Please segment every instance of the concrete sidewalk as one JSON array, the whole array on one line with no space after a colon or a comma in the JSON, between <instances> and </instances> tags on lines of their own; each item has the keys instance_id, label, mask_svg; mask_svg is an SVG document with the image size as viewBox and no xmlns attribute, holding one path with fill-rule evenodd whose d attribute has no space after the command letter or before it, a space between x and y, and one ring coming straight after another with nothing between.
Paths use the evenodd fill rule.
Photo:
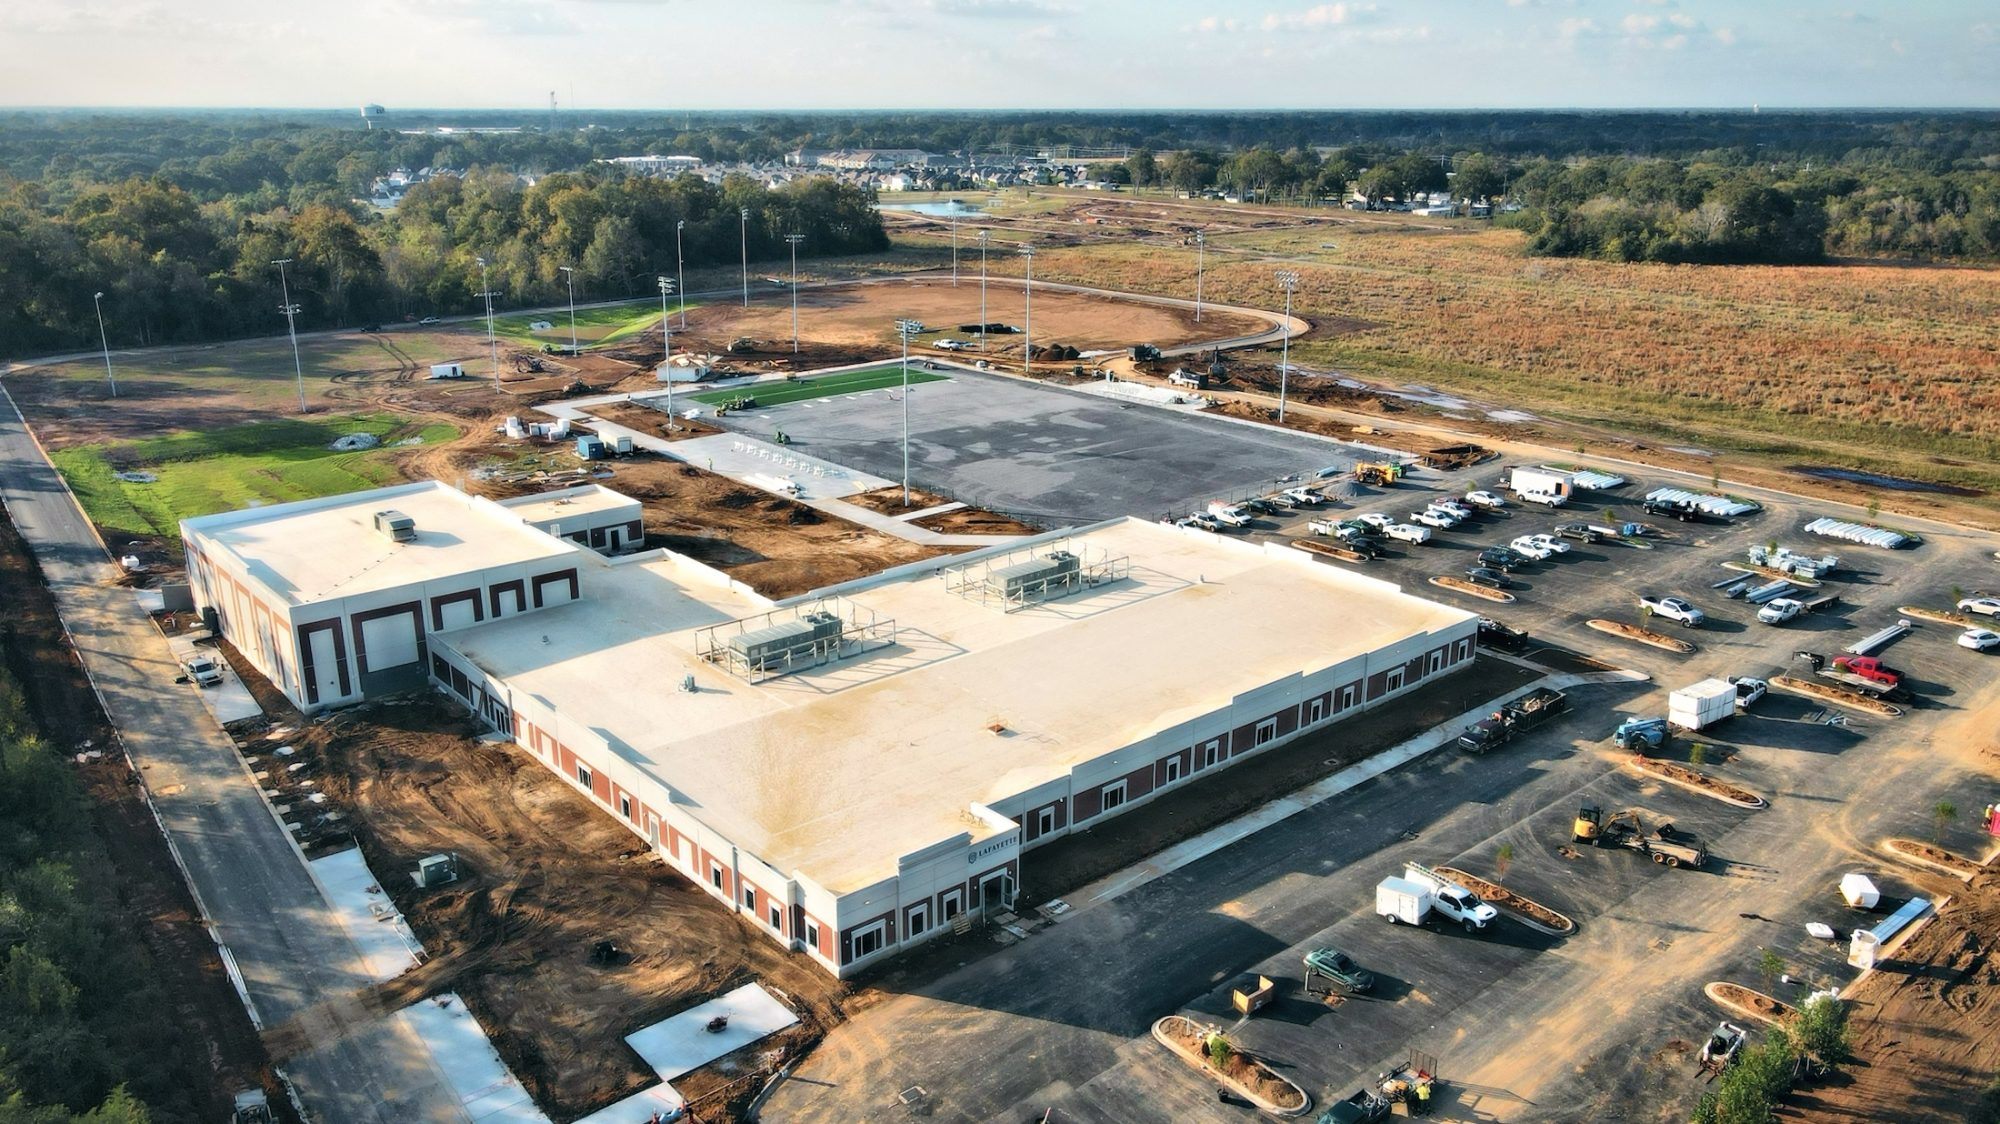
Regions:
<instances>
[{"instance_id":1,"label":"concrete sidewalk","mask_svg":"<svg viewBox=\"0 0 2000 1124\"><path fill-rule=\"evenodd\" d=\"M115 569L83 514L0 386L0 498L38 558L76 648L143 783L171 848L211 929L227 952L254 1023L267 1030L311 1011L304 1026L311 1048L279 1063L297 1088L311 1119L332 1122L464 1121L468 1118L419 1039L391 1020L365 1015L345 998L371 982L351 967L359 959L292 842L266 803L236 750L193 691L175 687L176 666L166 642L126 589L113 584Z\"/></svg>"}]
</instances>

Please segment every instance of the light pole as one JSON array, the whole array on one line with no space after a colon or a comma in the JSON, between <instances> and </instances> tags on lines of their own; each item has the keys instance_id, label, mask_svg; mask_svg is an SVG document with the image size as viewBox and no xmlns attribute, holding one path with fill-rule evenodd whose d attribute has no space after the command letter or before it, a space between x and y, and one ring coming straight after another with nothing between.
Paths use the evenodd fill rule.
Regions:
<instances>
[{"instance_id":1,"label":"light pole","mask_svg":"<svg viewBox=\"0 0 2000 1124\"><path fill-rule=\"evenodd\" d=\"M1199 231L1194 235L1198 250L1197 288L1194 319L1197 324L1201 321L1204 270L1205 262L1205 233Z\"/></svg>"},{"instance_id":2,"label":"light pole","mask_svg":"<svg viewBox=\"0 0 2000 1124\"><path fill-rule=\"evenodd\" d=\"M903 411L903 504L905 508L910 507L909 452L910 426L909 403L910 392L908 354L910 340L923 332L925 327L920 321L908 318L896 320L894 327L902 342Z\"/></svg>"},{"instance_id":3,"label":"light pole","mask_svg":"<svg viewBox=\"0 0 2000 1124\"><path fill-rule=\"evenodd\" d=\"M481 295L485 302L485 312L489 336L489 346L491 357L494 387L496 391L501 390L501 377L497 351L497 342L493 314L493 292L488 284L488 261L482 256L475 259L481 270Z\"/></svg>"},{"instance_id":4,"label":"light pole","mask_svg":"<svg viewBox=\"0 0 2000 1124\"><path fill-rule=\"evenodd\" d=\"M987 330L987 254L991 233L991 229L980 229L979 236L981 263L980 290L980 304L981 308L980 319L981 326L980 335L981 352L986 353L989 334Z\"/></svg>"},{"instance_id":5,"label":"light pole","mask_svg":"<svg viewBox=\"0 0 2000 1124\"><path fill-rule=\"evenodd\" d=\"M662 301L664 352L663 370L667 380L667 394L668 432L670 436L673 426L674 412L673 395L673 371L671 367L671 337L672 325L667 303L669 295L675 291L676 286L673 280L663 275L657 278L658 286Z\"/></svg>"},{"instance_id":6,"label":"light pole","mask_svg":"<svg viewBox=\"0 0 2000 1124\"><path fill-rule=\"evenodd\" d=\"M295 328L295 316L301 307L290 302L285 267L294 259L277 259L272 262L281 270L281 291L283 302L280 311L287 317L288 329L295 360L295 367L300 413L306 413L306 400L303 386L302 363L300 357Z\"/></svg>"},{"instance_id":7,"label":"light pole","mask_svg":"<svg viewBox=\"0 0 2000 1124\"><path fill-rule=\"evenodd\" d=\"M792 266L792 323L794 334L794 351L795 357L799 352L798 299L798 290L797 247L805 238L804 234L794 233L784 236L791 248Z\"/></svg>"},{"instance_id":8,"label":"light pole","mask_svg":"<svg viewBox=\"0 0 2000 1124\"><path fill-rule=\"evenodd\" d=\"M748 306L747 257L747 222L750 211L747 207L740 208L742 259L742 305L746 310Z\"/></svg>"},{"instance_id":9,"label":"light pole","mask_svg":"<svg viewBox=\"0 0 2000 1124\"><path fill-rule=\"evenodd\" d=\"M1280 270L1274 275L1286 294L1284 334L1280 370L1281 386L1278 420L1281 424L1285 420L1289 366L1289 341L1291 333L1291 313L1293 294L1299 282L1299 274L1293 270Z\"/></svg>"},{"instance_id":10,"label":"light pole","mask_svg":"<svg viewBox=\"0 0 2000 1124\"><path fill-rule=\"evenodd\" d=\"M574 292L574 267L568 266L560 266L559 271L565 274L568 291L569 314L572 342L570 356L574 359L579 353L579 348L576 329Z\"/></svg>"},{"instance_id":11,"label":"light pole","mask_svg":"<svg viewBox=\"0 0 2000 1124\"><path fill-rule=\"evenodd\" d=\"M685 293L685 275L683 245L683 232L686 224L684 220L677 220L676 228L677 279L678 277L677 293ZM680 309L681 329L686 330L686 307L684 301Z\"/></svg>"},{"instance_id":12,"label":"light pole","mask_svg":"<svg viewBox=\"0 0 2000 1124\"><path fill-rule=\"evenodd\" d=\"M101 291L94 293L94 305L100 329L100 338L110 391L111 398L117 397L117 388L108 351L108 340L101 308L101 300L105 294Z\"/></svg>"},{"instance_id":13,"label":"light pole","mask_svg":"<svg viewBox=\"0 0 2000 1124\"><path fill-rule=\"evenodd\" d=\"M1023 374L1030 374L1032 369L1032 261L1034 254L1033 244L1023 244L1020 249L1026 264L1024 284L1024 358Z\"/></svg>"},{"instance_id":14,"label":"light pole","mask_svg":"<svg viewBox=\"0 0 2000 1124\"><path fill-rule=\"evenodd\" d=\"M952 280L954 288L958 285L959 277L959 250L957 232L956 215L952 215L949 222L951 234L952 248Z\"/></svg>"}]
</instances>

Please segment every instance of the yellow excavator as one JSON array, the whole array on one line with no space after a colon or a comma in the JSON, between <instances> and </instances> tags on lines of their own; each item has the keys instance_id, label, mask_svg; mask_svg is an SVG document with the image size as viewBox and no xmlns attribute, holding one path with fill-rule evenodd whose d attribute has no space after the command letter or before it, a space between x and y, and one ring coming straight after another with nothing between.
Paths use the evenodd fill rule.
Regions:
<instances>
[{"instance_id":1,"label":"yellow excavator","mask_svg":"<svg viewBox=\"0 0 2000 1124\"><path fill-rule=\"evenodd\" d=\"M1401 465L1391 462L1358 462L1353 469L1353 474L1356 481L1362 484L1372 486L1385 486L1392 485L1402 477L1403 469Z\"/></svg>"},{"instance_id":2,"label":"yellow excavator","mask_svg":"<svg viewBox=\"0 0 2000 1124\"><path fill-rule=\"evenodd\" d=\"M1687 866L1697 868L1704 866L1708 855L1694 835L1679 830L1670 823L1661 823L1651 834L1647 834L1637 809L1627 809L1607 816L1599 807L1586 805L1580 808L1573 824L1572 835L1574 842L1605 846L1623 847L1651 858L1653 862L1671 867Z\"/></svg>"}]
</instances>

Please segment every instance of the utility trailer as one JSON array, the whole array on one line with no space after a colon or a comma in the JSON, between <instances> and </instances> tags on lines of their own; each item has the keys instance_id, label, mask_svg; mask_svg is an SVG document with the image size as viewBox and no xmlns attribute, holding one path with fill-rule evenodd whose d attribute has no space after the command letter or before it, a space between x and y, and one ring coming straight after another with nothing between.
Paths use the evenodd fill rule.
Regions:
<instances>
[{"instance_id":1,"label":"utility trailer","mask_svg":"<svg viewBox=\"0 0 2000 1124\"><path fill-rule=\"evenodd\" d=\"M1567 696L1562 692L1547 688L1539 688L1514 702L1503 705L1489 716L1466 729L1458 738L1458 745L1468 753L1482 754L1500 746L1548 722L1568 709Z\"/></svg>"},{"instance_id":2,"label":"utility trailer","mask_svg":"<svg viewBox=\"0 0 2000 1124\"><path fill-rule=\"evenodd\" d=\"M1808 664L1819 677L1851 687L1866 694L1887 700L1906 698L1909 694L1902 686L1903 673L1875 657L1848 655L1837 656L1830 661L1818 653L1800 651L1796 656Z\"/></svg>"},{"instance_id":3,"label":"utility trailer","mask_svg":"<svg viewBox=\"0 0 2000 1124\"><path fill-rule=\"evenodd\" d=\"M1670 822L1661 824L1650 834L1646 831L1639 812L1631 808L1607 816L1597 806L1587 805L1580 808L1573 825L1572 835L1575 842L1588 843L1601 847L1620 847L1648 857L1657 864L1675 868L1686 866L1697 869L1705 865L1708 854L1694 835L1679 831Z\"/></svg>"}]
</instances>

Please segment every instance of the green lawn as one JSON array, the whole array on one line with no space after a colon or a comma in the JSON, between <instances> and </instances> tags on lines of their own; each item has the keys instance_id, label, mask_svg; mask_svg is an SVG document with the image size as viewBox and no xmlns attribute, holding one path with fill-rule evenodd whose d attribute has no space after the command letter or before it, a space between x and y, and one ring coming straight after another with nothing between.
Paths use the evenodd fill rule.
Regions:
<instances>
[{"instance_id":1,"label":"green lawn","mask_svg":"<svg viewBox=\"0 0 2000 1124\"><path fill-rule=\"evenodd\" d=\"M798 382L781 383L777 382L695 394L693 400L710 405L718 405L746 395L755 396L759 406L775 406L839 394L866 392L902 384L904 377L902 366L901 362L829 375L803 378ZM912 364L907 380L912 384L945 380L947 376L925 371Z\"/></svg>"},{"instance_id":2,"label":"green lawn","mask_svg":"<svg viewBox=\"0 0 2000 1124\"><path fill-rule=\"evenodd\" d=\"M74 447L57 451L51 457L94 522L107 533L157 534L176 541L180 519L262 503L279 503L398 483L392 443L418 437L431 444L454 440L460 432L449 424L418 425L390 413L264 421L207 433L187 433L144 440ZM356 432L374 433L384 446L360 452L336 452L327 446L339 437ZM134 483L117 479L119 470L155 473L155 483Z\"/></svg>"},{"instance_id":3,"label":"green lawn","mask_svg":"<svg viewBox=\"0 0 2000 1124\"><path fill-rule=\"evenodd\" d=\"M576 337L580 345L587 347L608 344L649 329L658 322L659 308L657 302L634 302L616 306L581 309L576 312ZM537 348L544 342L567 346L570 338L570 319L567 310L496 316L494 323L495 334L517 346ZM544 319L553 326L545 331L532 331L528 325ZM696 307L694 303L668 305L671 314Z\"/></svg>"}]
</instances>

